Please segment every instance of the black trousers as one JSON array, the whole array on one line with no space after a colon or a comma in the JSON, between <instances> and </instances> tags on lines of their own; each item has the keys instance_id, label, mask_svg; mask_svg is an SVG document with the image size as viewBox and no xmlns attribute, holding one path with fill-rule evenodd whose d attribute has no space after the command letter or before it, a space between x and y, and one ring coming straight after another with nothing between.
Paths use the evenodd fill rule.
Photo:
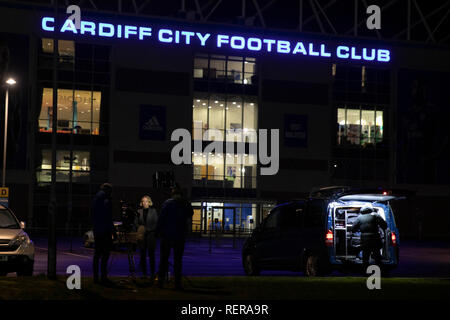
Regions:
<instances>
[{"instance_id":1,"label":"black trousers","mask_svg":"<svg viewBox=\"0 0 450 320\"><path fill-rule=\"evenodd\" d=\"M377 234L376 236L372 236L366 237L362 236L361 239L362 252L362 256L364 272L367 268L369 264L369 259L371 255L375 262L380 268L381 266L382 257L380 253L380 249L382 248L382 242L379 236Z\"/></svg>"},{"instance_id":2,"label":"black trousers","mask_svg":"<svg viewBox=\"0 0 450 320\"><path fill-rule=\"evenodd\" d=\"M163 283L168 270L168 265L170 253L171 249L173 249L174 265L174 269L175 285L180 286L182 282L182 258L184 251L185 243L185 239L179 240L175 240L161 239L160 250L160 263L158 276L160 283Z\"/></svg>"},{"instance_id":3,"label":"black trousers","mask_svg":"<svg viewBox=\"0 0 450 320\"><path fill-rule=\"evenodd\" d=\"M140 252L140 264L143 275L146 276L147 274L147 265L146 261L148 256L150 264L150 276L154 276L156 272L156 266L155 268L156 260L155 256L156 242L156 237L154 232L149 232L145 234L145 240L140 242L139 246Z\"/></svg>"},{"instance_id":4,"label":"black trousers","mask_svg":"<svg viewBox=\"0 0 450 320\"><path fill-rule=\"evenodd\" d=\"M93 272L94 280L99 280L99 264L101 259L101 280L106 280L107 276L107 268L111 250L112 248L112 234L101 234L99 235L94 235L94 242L95 248L93 262Z\"/></svg>"}]
</instances>

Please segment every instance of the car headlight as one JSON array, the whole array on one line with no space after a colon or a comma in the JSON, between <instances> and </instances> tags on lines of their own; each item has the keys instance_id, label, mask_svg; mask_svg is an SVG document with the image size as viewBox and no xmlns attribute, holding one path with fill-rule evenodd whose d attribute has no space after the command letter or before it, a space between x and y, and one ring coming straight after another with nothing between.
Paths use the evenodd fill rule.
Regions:
<instances>
[{"instance_id":1,"label":"car headlight","mask_svg":"<svg viewBox=\"0 0 450 320\"><path fill-rule=\"evenodd\" d=\"M21 234L17 236L11 241L11 246L19 247L21 245L29 242L29 240L27 236L23 234Z\"/></svg>"}]
</instances>

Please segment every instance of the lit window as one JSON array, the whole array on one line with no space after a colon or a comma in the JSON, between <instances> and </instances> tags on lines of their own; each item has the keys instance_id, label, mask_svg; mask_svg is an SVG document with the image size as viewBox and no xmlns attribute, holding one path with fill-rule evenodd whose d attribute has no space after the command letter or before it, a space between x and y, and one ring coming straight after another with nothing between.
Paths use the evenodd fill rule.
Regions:
<instances>
[{"instance_id":1,"label":"lit window","mask_svg":"<svg viewBox=\"0 0 450 320\"><path fill-rule=\"evenodd\" d=\"M194 78L199 78L212 81L225 81L230 83L243 84L255 84L256 64L255 58L231 56L211 55L209 56L201 54L203 55L197 55L194 61Z\"/></svg>"},{"instance_id":2,"label":"lit window","mask_svg":"<svg viewBox=\"0 0 450 320\"><path fill-rule=\"evenodd\" d=\"M75 45L74 41L64 40L58 40L58 51L60 58L60 62L64 62L73 61L73 59L75 55ZM42 52L52 54L54 51L54 40L49 38L43 38L42 41Z\"/></svg>"},{"instance_id":3,"label":"lit window","mask_svg":"<svg viewBox=\"0 0 450 320\"><path fill-rule=\"evenodd\" d=\"M337 140L337 145L356 145L367 146L376 144L382 141L383 137L383 111L343 108L337 108L337 122L338 127Z\"/></svg>"},{"instance_id":4,"label":"lit window","mask_svg":"<svg viewBox=\"0 0 450 320\"><path fill-rule=\"evenodd\" d=\"M90 164L90 155L89 151L74 150L72 153L72 182L89 182ZM70 168L71 159L69 150L58 150L56 156L56 182L69 182ZM45 184L51 182L51 150L47 149L42 150L42 162L40 168L37 173L37 180L38 184Z\"/></svg>"},{"instance_id":5,"label":"lit window","mask_svg":"<svg viewBox=\"0 0 450 320\"><path fill-rule=\"evenodd\" d=\"M57 127L58 133L70 133L72 129L74 134L88 134L99 135L101 96L101 92L97 91L58 89L58 105L57 116L58 114ZM52 128L53 88L43 88L41 111L39 118L39 131L44 132L51 132Z\"/></svg>"},{"instance_id":6,"label":"lit window","mask_svg":"<svg viewBox=\"0 0 450 320\"><path fill-rule=\"evenodd\" d=\"M194 97L193 102L193 134L194 140L201 140L206 129L215 129L222 132L222 137L228 141L234 141L238 142L244 139L244 142L254 142L244 134L257 130L257 113L258 111L256 98L251 96L239 96L212 94L210 95L197 93Z\"/></svg>"}]
</instances>

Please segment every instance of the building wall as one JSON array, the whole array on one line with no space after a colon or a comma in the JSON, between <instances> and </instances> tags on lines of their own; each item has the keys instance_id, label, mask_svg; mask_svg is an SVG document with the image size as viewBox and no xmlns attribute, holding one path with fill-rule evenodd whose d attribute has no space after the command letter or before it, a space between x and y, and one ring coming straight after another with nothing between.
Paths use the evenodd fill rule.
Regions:
<instances>
[{"instance_id":1,"label":"building wall","mask_svg":"<svg viewBox=\"0 0 450 320\"><path fill-rule=\"evenodd\" d=\"M177 128L192 128L193 77L192 73L195 50L181 47L173 48L167 46L149 47L142 43L114 41L110 43L112 50L110 112L109 144L105 149L109 158L109 167L105 174L117 188L127 194L156 191L152 189L152 175L157 170L174 170L176 179L189 191L192 184L192 168L188 166L175 166L170 161L170 152L174 143L169 141L171 132ZM331 65L329 61L315 60L313 64L306 60L276 55L258 58L259 85L258 116L259 128L280 128L280 169L277 175L258 177L258 198L290 197L292 193L305 194L313 187L348 181L333 179L330 172L334 135L335 111L331 97ZM391 109L391 131L386 133L393 141L391 148L396 146L396 114L397 70L404 68L450 72L450 62L447 49L439 49L416 45L392 44L393 60L390 66L393 71ZM117 71L124 68L151 72L170 78L171 73L187 76L182 84L188 92L176 94L152 92L151 88L146 92L116 89ZM2 33L32 34L30 43L39 38L39 12L2 7L0 11L0 29ZM166 141L139 140L139 105L165 106L166 110ZM306 115L308 120L308 132L307 147L298 148L285 146L283 137L284 115ZM323 95L316 95L321 102L311 103L311 96L305 88L296 95L295 91L277 101L269 94L272 84L281 85L288 82L294 89L296 84L314 84ZM8 175L8 182L12 185L29 185L33 183L34 167L30 162L25 170L11 171ZM20 217L25 216L25 203L34 202L27 197L13 196L10 204L20 208ZM26 84L30 93L29 104L37 100L34 80ZM448 196L449 186L436 186L442 199ZM395 174L395 155L389 158L390 167L388 176ZM434 201L441 207L432 210L448 210L442 202ZM29 153L38 152L40 146L31 145ZM25 192L24 187L11 187L14 192ZM405 188L416 188L420 193L421 186L401 185ZM34 144L34 134L28 131L30 142ZM426 231L432 233L431 222L427 222ZM426 212L425 201L421 198L420 202ZM30 52L30 61L37 61ZM26 159L35 159L35 155L31 154ZM440 216L439 221L445 220L445 216ZM370 184L374 181L364 181Z\"/></svg>"}]
</instances>

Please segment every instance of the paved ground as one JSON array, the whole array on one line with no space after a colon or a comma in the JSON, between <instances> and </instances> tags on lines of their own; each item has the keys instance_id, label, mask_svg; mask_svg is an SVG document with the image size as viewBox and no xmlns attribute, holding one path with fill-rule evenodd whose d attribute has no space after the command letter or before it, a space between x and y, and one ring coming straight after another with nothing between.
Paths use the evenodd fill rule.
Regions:
<instances>
[{"instance_id":1,"label":"paved ground","mask_svg":"<svg viewBox=\"0 0 450 320\"><path fill-rule=\"evenodd\" d=\"M210 248L208 238L190 239L186 246L183 269L184 274L190 276L229 276L244 275L241 261L240 250L243 240L239 238L236 242L236 250L232 246L232 238L222 238L218 242L213 241ZM392 272L392 276L397 277L450 277L450 243L408 241L403 241L400 250L400 263L399 268ZM72 252L70 252L70 239L59 239L58 246L58 254L57 273L65 274L67 266L73 264L80 265L82 272L82 276L91 276L91 268L93 249L81 247L81 239L72 239ZM114 251L110 260L110 274L114 276L127 276L129 272L126 251ZM47 265L47 239L34 239L36 247L35 274L46 273ZM281 272L265 271L262 275L300 275L300 273L292 272ZM135 257L136 263L140 262L137 251ZM159 250L157 250L157 264L159 261ZM342 276L337 271L334 276Z\"/></svg>"}]
</instances>

